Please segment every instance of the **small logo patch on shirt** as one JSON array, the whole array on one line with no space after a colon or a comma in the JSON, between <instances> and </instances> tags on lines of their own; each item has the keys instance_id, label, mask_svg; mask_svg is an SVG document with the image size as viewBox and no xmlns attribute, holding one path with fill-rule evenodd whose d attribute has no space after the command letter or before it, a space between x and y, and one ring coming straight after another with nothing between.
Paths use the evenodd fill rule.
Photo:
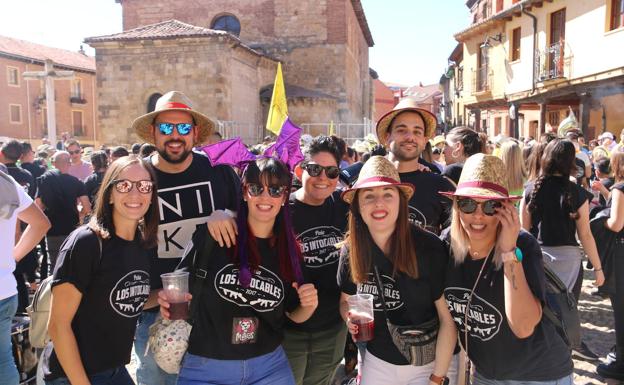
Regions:
<instances>
[{"instance_id":1,"label":"small logo patch on shirt","mask_svg":"<svg viewBox=\"0 0 624 385\"><path fill-rule=\"evenodd\" d=\"M257 339L257 335L259 323L257 317L236 317L233 319L232 338L232 344L248 344L255 343Z\"/></svg>"}]
</instances>

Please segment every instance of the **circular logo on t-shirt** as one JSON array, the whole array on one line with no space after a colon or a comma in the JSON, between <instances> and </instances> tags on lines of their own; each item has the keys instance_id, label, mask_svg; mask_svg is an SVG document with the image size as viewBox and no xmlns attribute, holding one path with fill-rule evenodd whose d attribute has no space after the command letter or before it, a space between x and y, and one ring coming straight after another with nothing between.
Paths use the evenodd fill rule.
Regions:
<instances>
[{"instance_id":1,"label":"circular logo on t-shirt","mask_svg":"<svg viewBox=\"0 0 624 385\"><path fill-rule=\"evenodd\" d=\"M238 279L239 273L239 269L233 264L229 264L224 267L216 274L214 283L217 293L225 300L233 303L239 306L245 306L250 307L257 311L262 312L270 311L278 307L284 298L284 287L282 282L277 275L261 266L257 271L252 274L250 285L246 288L242 287Z\"/></svg>"},{"instance_id":2,"label":"circular logo on t-shirt","mask_svg":"<svg viewBox=\"0 0 624 385\"><path fill-rule=\"evenodd\" d=\"M131 318L138 316L141 312L150 292L149 274L141 270L136 270L127 274L118 281L110 292L110 303L113 309L119 314L124 317Z\"/></svg>"},{"instance_id":3,"label":"circular logo on t-shirt","mask_svg":"<svg viewBox=\"0 0 624 385\"><path fill-rule=\"evenodd\" d=\"M391 277L380 273L383 285L384 293L384 297L388 311L395 310L401 308L404 304L402 300L397 286L395 280ZM367 281L364 283L357 285L357 294L372 294L374 297L374 311L383 311L383 304L381 301L375 279L373 274L369 273Z\"/></svg>"},{"instance_id":4,"label":"circular logo on t-shirt","mask_svg":"<svg viewBox=\"0 0 624 385\"><path fill-rule=\"evenodd\" d=\"M470 290L464 288L450 287L444 290L446 300L451 314L461 334L467 329L470 336L485 341L489 340L499 333L503 317L501 313L496 307L474 293L471 301L467 319L467 325L465 325L465 311L470 295Z\"/></svg>"},{"instance_id":5,"label":"circular logo on t-shirt","mask_svg":"<svg viewBox=\"0 0 624 385\"><path fill-rule=\"evenodd\" d=\"M336 263L338 262L340 255L340 250L334 246L342 240L342 233L338 228L331 226L319 226L306 230L299 235L298 240L300 242L304 261L307 267L316 268Z\"/></svg>"},{"instance_id":6,"label":"circular logo on t-shirt","mask_svg":"<svg viewBox=\"0 0 624 385\"><path fill-rule=\"evenodd\" d=\"M409 213L408 218L410 222L411 223L415 224L424 229L427 225L427 220L425 216L421 211L414 207L410 205L409 207L408 205Z\"/></svg>"}]
</instances>

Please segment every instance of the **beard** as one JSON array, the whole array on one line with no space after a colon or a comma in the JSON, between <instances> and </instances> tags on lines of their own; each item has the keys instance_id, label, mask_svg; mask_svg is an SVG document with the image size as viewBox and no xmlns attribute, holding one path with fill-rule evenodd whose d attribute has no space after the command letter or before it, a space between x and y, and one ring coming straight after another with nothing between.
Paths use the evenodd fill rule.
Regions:
<instances>
[{"instance_id":1,"label":"beard","mask_svg":"<svg viewBox=\"0 0 624 385\"><path fill-rule=\"evenodd\" d=\"M415 147L415 150L408 152L403 151L400 144L393 142L390 146L390 150L396 159L400 161L411 161L415 159L418 159L422 151L418 143L409 143Z\"/></svg>"},{"instance_id":2,"label":"beard","mask_svg":"<svg viewBox=\"0 0 624 385\"><path fill-rule=\"evenodd\" d=\"M181 143L184 147L186 143L176 140L170 140L165 143L162 149L158 148L157 151L160 157L169 163L174 164L178 164L184 162L192 152L192 150L188 150L184 149L182 153L173 157L166 152L166 146L171 143Z\"/></svg>"}]
</instances>

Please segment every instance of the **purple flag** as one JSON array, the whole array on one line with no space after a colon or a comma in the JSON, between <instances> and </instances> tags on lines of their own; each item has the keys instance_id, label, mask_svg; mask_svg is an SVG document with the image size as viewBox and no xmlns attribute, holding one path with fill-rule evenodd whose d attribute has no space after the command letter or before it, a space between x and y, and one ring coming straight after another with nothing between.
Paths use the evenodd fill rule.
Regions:
<instances>
[{"instance_id":1,"label":"purple flag","mask_svg":"<svg viewBox=\"0 0 624 385\"><path fill-rule=\"evenodd\" d=\"M248 150L239 137L225 140L216 143L199 148L209 157L212 165L225 164L240 168L247 162L255 160L256 156Z\"/></svg>"},{"instance_id":2,"label":"purple flag","mask_svg":"<svg viewBox=\"0 0 624 385\"><path fill-rule=\"evenodd\" d=\"M265 150L264 155L268 157L276 157L288 165L290 170L294 170L295 166L304 159L300 146L300 140L302 133L302 129L293 124L288 117L287 117L283 124L282 128L277 139L276 143Z\"/></svg>"}]
</instances>

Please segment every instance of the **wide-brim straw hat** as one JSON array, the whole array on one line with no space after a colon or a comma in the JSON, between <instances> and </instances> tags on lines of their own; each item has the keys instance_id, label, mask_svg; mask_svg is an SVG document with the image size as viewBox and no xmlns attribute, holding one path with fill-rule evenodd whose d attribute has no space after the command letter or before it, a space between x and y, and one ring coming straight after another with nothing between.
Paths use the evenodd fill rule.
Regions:
<instances>
[{"instance_id":1,"label":"wide-brim straw hat","mask_svg":"<svg viewBox=\"0 0 624 385\"><path fill-rule=\"evenodd\" d=\"M496 156L479 153L469 157L464 164L460 178L455 192L447 192L441 191L438 193L448 196L454 196L493 200L516 200L523 197L515 195L509 195L507 175L507 171L502 160Z\"/></svg>"},{"instance_id":2,"label":"wide-brim straw hat","mask_svg":"<svg viewBox=\"0 0 624 385\"><path fill-rule=\"evenodd\" d=\"M414 186L409 183L404 183L400 182L400 177L398 171L392 163L384 157L380 156L371 156L361 169L357 180L353 187L344 191L341 195L342 199L348 203L352 203L356 190L366 188L371 188L385 186L396 186L406 197L409 201L414 192Z\"/></svg>"},{"instance_id":3,"label":"wide-brim straw hat","mask_svg":"<svg viewBox=\"0 0 624 385\"><path fill-rule=\"evenodd\" d=\"M437 119L434 114L427 110L417 106L417 102L413 99L408 97L403 99L389 112L380 118L377 124L376 129L377 136L380 144L386 146L389 134L390 124L395 117L403 112L409 111L418 113L423 118L425 125L425 136L430 139L435 133L437 125Z\"/></svg>"},{"instance_id":4,"label":"wide-brim straw hat","mask_svg":"<svg viewBox=\"0 0 624 385\"><path fill-rule=\"evenodd\" d=\"M203 143L213 133L215 125L213 121L206 116L194 110L192 101L184 94L178 91L170 91L159 98L156 103L154 111L141 116L135 119L131 126L138 136L146 142L153 143L154 139L151 127L155 119L158 114L167 111L182 111L187 112L192 115L195 124L195 128L198 132L198 136L197 143Z\"/></svg>"}]
</instances>

